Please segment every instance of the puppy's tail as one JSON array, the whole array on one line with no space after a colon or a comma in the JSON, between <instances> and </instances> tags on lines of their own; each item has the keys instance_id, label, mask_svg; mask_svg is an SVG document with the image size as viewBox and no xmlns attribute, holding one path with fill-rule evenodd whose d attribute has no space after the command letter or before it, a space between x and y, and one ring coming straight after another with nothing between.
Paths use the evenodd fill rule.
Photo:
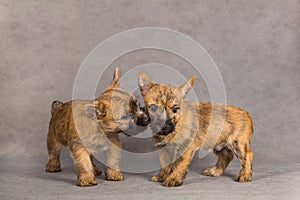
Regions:
<instances>
[{"instance_id":1,"label":"puppy's tail","mask_svg":"<svg viewBox=\"0 0 300 200\"><path fill-rule=\"evenodd\" d=\"M118 67L116 67L114 71L113 81L112 81L111 85L112 87L116 87L118 85L119 79L119 71L120 71Z\"/></svg>"},{"instance_id":2,"label":"puppy's tail","mask_svg":"<svg viewBox=\"0 0 300 200\"><path fill-rule=\"evenodd\" d=\"M51 114L53 114L57 109L58 111L58 107L59 109L63 104L63 102L56 100L52 102L51 109Z\"/></svg>"}]
</instances>

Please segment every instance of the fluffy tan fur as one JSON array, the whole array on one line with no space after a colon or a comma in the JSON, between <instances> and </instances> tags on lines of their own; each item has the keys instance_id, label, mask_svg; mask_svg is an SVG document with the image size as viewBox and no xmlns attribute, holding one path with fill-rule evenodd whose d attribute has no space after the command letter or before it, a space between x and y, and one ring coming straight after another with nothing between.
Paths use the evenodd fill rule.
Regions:
<instances>
[{"instance_id":1,"label":"fluffy tan fur","mask_svg":"<svg viewBox=\"0 0 300 200\"><path fill-rule=\"evenodd\" d=\"M204 170L204 174L210 176L220 176L234 157L234 153L239 158L241 169L235 180L239 182L244 182L251 181L252 177L252 158L253 154L250 148L250 142L253 130L252 120L248 112L234 106L208 102L184 102L184 99L194 83L194 77L192 77L184 84L178 87L165 84L158 84L152 83L149 77L144 73L139 73L139 86L151 119L151 127L154 133L153 138L156 145L159 148L161 169L159 173L152 177L152 181L162 182L162 186L178 186L182 184L189 164L196 150L203 148L208 150L213 149L218 157L218 160L215 166Z\"/></svg>"},{"instance_id":2,"label":"fluffy tan fur","mask_svg":"<svg viewBox=\"0 0 300 200\"><path fill-rule=\"evenodd\" d=\"M75 100L64 103L57 101L53 101L51 111L52 115L49 126L49 131L47 137L48 160L46 166L46 172L57 172L61 171L61 167L59 158L62 147L65 146L69 148L78 175L77 182L77 186L91 186L96 185L95 175L101 175L101 169L97 168L93 163L93 159L92 154L101 150L106 150L106 167L105 174L107 180L116 181L125 180L119 169L120 153L120 142L118 134L133 127L134 122L138 119L147 117L139 108L134 97L124 91L118 86L119 74L119 69L116 68L113 80L110 86L107 87L100 97L94 100Z\"/></svg>"}]
</instances>

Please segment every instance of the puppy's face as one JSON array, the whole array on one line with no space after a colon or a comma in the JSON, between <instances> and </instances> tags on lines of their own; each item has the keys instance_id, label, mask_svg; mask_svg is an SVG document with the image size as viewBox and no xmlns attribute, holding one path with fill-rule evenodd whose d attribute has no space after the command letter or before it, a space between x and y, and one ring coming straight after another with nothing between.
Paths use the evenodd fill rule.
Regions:
<instances>
[{"instance_id":1,"label":"puppy's face","mask_svg":"<svg viewBox=\"0 0 300 200\"><path fill-rule=\"evenodd\" d=\"M142 95L145 102L146 108L148 112L151 119L151 128L154 133L161 135L167 135L173 132L179 124L181 119L182 113L181 107L183 100L192 87L195 78L191 77L186 83L180 86L176 87L164 84L154 84L150 79L145 73L140 73L138 78L139 86Z\"/></svg>"},{"instance_id":2,"label":"puppy's face","mask_svg":"<svg viewBox=\"0 0 300 200\"><path fill-rule=\"evenodd\" d=\"M86 107L86 112L91 116L96 117L100 124L102 128L105 133L123 133L128 136L137 134L144 131L147 127L147 125L151 122L148 116L139 105L135 97L131 95L126 92L121 88L117 84L119 79L118 72L118 68L116 68L113 81L112 83L94 103L94 105L90 105Z\"/></svg>"},{"instance_id":3,"label":"puppy's face","mask_svg":"<svg viewBox=\"0 0 300 200\"><path fill-rule=\"evenodd\" d=\"M109 127L114 127L115 131L123 132L126 136L135 135L145 130L150 122L150 118L148 116L139 105L135 97L127 93L120 89L115 88L112 93L110 102L107 102L107 111L106 115L103 119Z\"/></svg>"}]
</instances>

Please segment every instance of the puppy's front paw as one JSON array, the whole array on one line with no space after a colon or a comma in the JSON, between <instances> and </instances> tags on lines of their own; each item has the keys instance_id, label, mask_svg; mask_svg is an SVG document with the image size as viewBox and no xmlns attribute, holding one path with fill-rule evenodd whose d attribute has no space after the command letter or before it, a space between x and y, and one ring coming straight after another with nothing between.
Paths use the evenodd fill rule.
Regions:
<instances>
[{"instance_id":1,"label":"puppy's front paw","mask_svg":"<svg viewBox=\"0 0 300 200\"><path fill-rule=\"evenodd\" d=\"M87 187L97 185L96 181L95 181L94 177L82 176L84 177L79 177L77 181L77 185L83 187Z\"/></svg>"},{"instance_id":2,"label":"puppy's front paw","mask_svg":"<svg viewBox=\"0 0 300 200\"><path fill-rule=\"evenodd\" d=\"M203 171L203 174L207 176L221 176L223 172L223 170L219 168L215 167L210 167L212 168L207 168L207 169Z\"/></svg>"},{"instance_id":3,"label":"puppy's front paw","mask_svg":"<svg viewBox=\"0 0 300 200\"><path fill-rule=\"evenodd\" d=\"M157 175L153 176L151 179L151 181L156 182L162 182L167 179L167 178L171 172L171 167L164 167L166 168L162 168Z\"/></svg>"},{"instance_id":4,"label":"puppy's front paw","mask_svg":"<svg viewBox=\"0 0 300 200\"><path fill-rule=\"evenodd\" d=\"M235 177L235 181L238 182L251 182L252 180L252 175L251 174L241 173L239 175Z\"/></svg>"},{"instance_id":5,"label":"puppy's front paw","mask_svg":"<svg viewBox=\"0 0 300 200\"><path fill-rule=\"evenodd\" d=\"M107 169L106 172L106 180L109 181L123 181L124 179L124 177L120 171L115 170L111 169Z\"/></svg>"},{"instance_id":6,"label":"puppy's front paw","mask_svg":"<svg viewBox=\"0 0 300 200\"><path fill-rule=\"evenodd\" d=\"M159 175L159 174L152 176L151 181L154 182L162 182L162 179Z\"/></svg>"},{"instance_id":7,"label":"puppy's front paw","mask_svg":"<svg viewBox=\"0 0 300 200\"><path fill-rule=\"evenodd\" d=\"M172 187L181 186L183 184L183 180L182 179L172 178L167 178L162 184L163 186L168 187Z\"/></svg>"},{"instance_id":8,"label":"puppy's front paw","mask_svg":"<svg viewBox=\"0 0 300 200\"><path fill-rule=\"evenodd\" d=\"M53 173L62 171L61 170L61 166L59 165L53 165L47 164L46 167L46 172Z\"/></svg>"}]
</instances>

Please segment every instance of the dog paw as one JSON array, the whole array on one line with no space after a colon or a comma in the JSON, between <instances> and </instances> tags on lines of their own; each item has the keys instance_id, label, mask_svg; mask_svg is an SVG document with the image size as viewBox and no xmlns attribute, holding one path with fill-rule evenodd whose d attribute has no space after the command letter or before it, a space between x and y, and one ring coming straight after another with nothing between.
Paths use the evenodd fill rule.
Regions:
<instances>
[{"instance_id":1,"label":"dog paw","mask_svg":"<svg viewBox=\"0 0 300 200\"><path fill-rule=\"evenodd\" d=\"M151 181L154 182L162 182L162 180L160 176L159 175L155 175L151 177Z\"/></svg>"},{"instance_id":2,"label":"dog paw","mask_svg":"<svg viewBox=\"0 0 300 200\"><path fill-rule=\"evenodd\" d=\"M223 170L219 168L213 167L209 168L207 168L207 169L203 171L203 174L207 176L221 176L223 172Z\"/></svg>"},{"instance_id":3,"label":"dog paw","mask_svg":"<svg viewBox=\"0 0 300 200\"><path fill-rule=\"evenodd\" d=\"M239 174L239 175L235 177L235 181L238 182L251 182L252 180L252 176L250 174L246 174L242 173L243 174Z\"/></svg>"},{"instance_id":4,"label":"dog paw","mask_svg":"<svg viewBox=\"0 0 300 200\"><path fill-rule=\"evenodd\" d=\"M121 172L114 170L116 171L111 171L106 173L106 180L109 181L123 181L124 179L124 177Z\"/></svg>"},{"instance_id":5,"label":"dog paw","mask_svg":"<svg viewBox=\"0 0 300 200\"><path fill-rule=\"evenodd\" d=\"M59 165L48 165L47 163L46 168L46 172L53 173L62 171L61 170L61 166Z\"/></svg>"},{"instance_id":6,"label":"dog paw","mask_svg":"<svg viewBox=\"0 0 300 200\"><path fill-rule=\"evenodd\" d=\"M94 172L95 176L100 176L102 174L102 170L100 168L96 167L92 168L94 169Z\"/></svg>"},{"instance_id":7,"label":"dog paw","mask_svg":"<svg viewBox=\"0 0 300 200\"><path fill-rule=\"evenodd\" d=\"M85 187L89 187L92 186L97 185L97 184L94 178L79 178L77 181L77 186Z\"/></svg>"},{"instance_id":8,"label":"dog paw","mask_svg":"<svg viewBox=\"0 0 300 200\"><path fill-rule=\"evenodd\" d=\"M183 184L183 180L174 178L167 178L162 184L163 186L168 187L172 187L181 186Z\"/></svg>"}]
</instances>

